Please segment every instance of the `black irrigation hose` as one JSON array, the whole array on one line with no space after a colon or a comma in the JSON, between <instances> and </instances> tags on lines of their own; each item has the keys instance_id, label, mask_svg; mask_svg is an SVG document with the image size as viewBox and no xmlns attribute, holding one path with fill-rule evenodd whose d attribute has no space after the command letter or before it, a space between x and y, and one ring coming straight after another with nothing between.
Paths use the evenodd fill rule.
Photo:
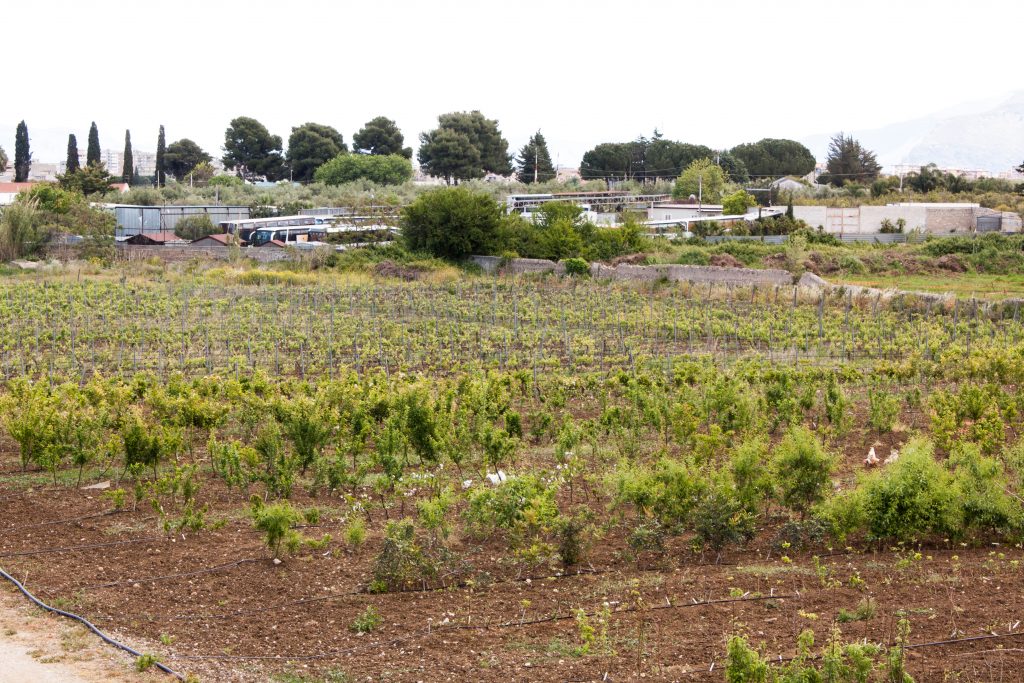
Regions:
<instances>
[{"instance_id":1,"label":"black irrigation hose","mask_svg":"<svg viewBox=\"0 0 1024 683\"><path fill-rule=\"evenodd\" d=\"M125 511L121 510L108 510L103 512L90 514L77 517L35 523L18 526L6 527L0 528L0 532L6 533L7 532L16 531L25 529L66 524L101 517L117 514Z\"/></svg>"},{"instance_id":2,"label":"black irrigation hose","mask_svg":"<svg viewBox=\"0 0 1024 683\"><path fill-rule=\"evenodd\" d=\"M230 562L194 571L163 575L145 578L131 579L126 579L99 584L80 586L76 587L76 590L90 590L108 588L126 584L136 584L152 583L160 581L212 573L244 564L264 561L264 558L245 558L240 560Z\"/></svg>"},{"instance_id":3,"label":"black irrigation hose","mask_svg":"<svg viewBox=\"0 0 1024 683\"><path fill-rule=\"evenodd\" d=\"M17 557L66 552L77 550L92 549L97 548L165 540L164 537L143 537L143 538L109 542L60 547L55 547L26 551L13 551L0 553L0 558L7 557Z\"/></svg>"},{"instance_id":4,"label":"black irrigation hose","mask_svg":"<svg viewBox=\"0 0 1024 683\"><path fill-rule=\"evenodd\" d=\"M45 610L73 620L79 622L105 642L137 658L142 657L142 653L110 637L82 616L53 607L41 601L26 589L24 585L0 567L0 576L9 581L25 596L38 607ZM186 680L183 675L159 662L154 662L153 666L160 670L181 680Z\"/></svg>"}]
</instances>

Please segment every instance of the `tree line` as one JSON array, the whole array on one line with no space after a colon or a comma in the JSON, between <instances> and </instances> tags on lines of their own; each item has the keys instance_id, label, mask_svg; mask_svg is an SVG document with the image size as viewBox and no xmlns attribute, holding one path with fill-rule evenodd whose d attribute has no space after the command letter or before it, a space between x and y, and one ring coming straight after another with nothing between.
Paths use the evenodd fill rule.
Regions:
<instances>
[{"instance_id":1,"label":"tree line","mask_svg":"<svg viewBox=\"0 0 1024 683\"><path fill-rule=\"evenodd\" d=\"M283 139L253 117L239 116L232 120L225 131L222 159L225 168L243 180L318 182L335 185L362 179L384 184L399 184L412 178L412 149L404 145L405 139L395 121L381 115L367 122L353 137L351 150L340 132L332 126L308 121L291 129L286 152ZM758 179L808 175L816 169L815 157L805 145L793 140L768 138L723 149L666 139L656 128L650 138L641 136L629 142L601 142L584 154L579 167L582 180L641 181L677 180L693 163L708 160L718 167L728 182L745 183ZM522 183L545 183L557 177L546 140L539 130L513 155L497 121L475 111L440 114L437 127L419 134L418 161L423 172L454 184L491 175L514 176ZM163 186L168 179L205 185L214 178L213 157L188 137L167 143L164 127L159 128L154 176L143 178L134 162L130 130L125 132L123 164L118 177L102 166L98 129L94 121L90 126L85 165L80 164L76 136L69 134L63 186L89 194L107 189L112 181ZM874 154L852 137L840 132L831 138L825 170L817 181L841 187L851 184L869 185L879 178L881 167ZM14 164L16 182L26 181L31 164L28 130L24 120L17 125ZM931 167L923 167L910 184L912 189L957 187L957 183ZM0 171L7 169L8 157L0 147Z\"/></svg>"}]
</instances>

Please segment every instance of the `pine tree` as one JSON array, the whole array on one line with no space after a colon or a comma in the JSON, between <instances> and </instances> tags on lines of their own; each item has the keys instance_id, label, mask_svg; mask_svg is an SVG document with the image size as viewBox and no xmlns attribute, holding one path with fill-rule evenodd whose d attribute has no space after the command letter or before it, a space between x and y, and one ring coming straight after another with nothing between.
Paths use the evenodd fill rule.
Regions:
<instances>
[{"instance_id":1,"label":"pine tree","mask_svg":"<svg viewBox=\"0 0 1024 683\"><path fill-rule=\"evenodd\" d=\"M31 165L31 156L28 131L26 123L23 119L18 125L16 130L15 147L15 160L14 164L15 174L14 182L27 182Z\"/></svg>"},{"instance_id":2,"label":"pine tree","mask_svg":"<svg viewBox=\"0 0 1024 683\"><path fill-rule=\"evenodd\" d=\"M161 187L165 185L166 180L165 163L164 157L166 150L166 142L164 126L160 125L159 131L156 155L155 179L157 187Z\"/></svg>"},{"instance_id":3,"label":"pine tree","mask_svg":"<svg viewBox=\"0 0 1024 683\"><path fill-rule=\"evenodd\" d=\"M133 171L134 167L133 158L133 154L130 131L126 129L125 139L125 143L123 155L122 180L125 183L131 183L133 179Z\"/></svg>"},{"instance_id":4,"label":"pine tree","mask_svg":"<svg viewBox=\"0 0 1024 683\"><path fill-rule=\"evenodd\" d=\"M96 165L101 163L101 153L97 127L95 122L92 122L89 132L88 138L87 155L86 157L87 165Z\"/></svg>"},{"instance_id":5,"label":"pine tree","mask_svg":"<svg viewBox=\"0 0 1024 683\"><path fill-rule=\"evenodd\" d=\"M516 162L517 166L517 174L519 181L525 183L544 182L554 179L556 175L545 140L542 134L538 131L520 151Z\"/></svg>"},{"instance_id":6,"label":"pine tree","mask_svg":"<svg viewBox=\"0 0 1024 683\"><path fill-rule=\"evenodd\" d=\"M77 172L80 168L79 156L76 137L73 133L69 135L68 141L65 174L71 174Z\"/></svg>"}]
</instances>

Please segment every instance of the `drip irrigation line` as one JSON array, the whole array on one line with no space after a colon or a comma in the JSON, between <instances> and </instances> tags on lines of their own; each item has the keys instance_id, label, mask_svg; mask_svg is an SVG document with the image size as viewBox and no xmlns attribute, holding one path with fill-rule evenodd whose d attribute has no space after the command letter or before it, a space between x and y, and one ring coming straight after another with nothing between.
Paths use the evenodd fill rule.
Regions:
<instances>
[{"instance_id":1,"label":"drip irrigation line","mask_svg":"<svg viewBox=\"0 0 1024 683\"><path fill-rule=\"evenodd\" d=\"M102 512L77 517L30 524L12 527L0 528L0 532L8 532L40 527L64 524L126 512L126 510L110 510Z\"/></svg>"},{"instance_id":2,"label":"drip irrigation line","mask_svg":"<svg viewBox=\"0 0 1024 683\"><path fill-rule=\"evenodd\" d=\"M171 659L196 660L259 660L298 661L324 659L330 659L364 650L376 649L404 642L418 637L460 630L487 630L493 628L518 627L576 618L576 613L568 615L562 615L527 621L513 621L496 624L474 626L458 624L429 627L383 643L375 643L360 647L335 650L314 654L288 655L171 655ZM671 605L662 605L645 608L630 608L611 612L612 616L640 611L651 611L659 609L698 607L714 604L757 601L771 599L780 599L799 596L793 594L764 596L704 601L696 601ZM589 612L587 616L594 616L598 612Z\"/></svg>"},{"instance_id":3,"label":"drip irrigation line","mask_svg":"<svg viewBox=\"0 0 1024 683\"><path fill-rule=\"evenodd\" d=\"M84 626L106 643L115 647L137 658L142 657L142 653L112 638L82 616L53 607L43 602L37 598L20 582L0 567L0 576L12 583L22 594L38 607L46 611L51 612L78 622ZM184 682L185 677L180 673L159 662L154 662L152 666Z\"/></svg>"},{"instance_id":4,"label":"drip irrigation line","mask_svg":"<svg viewBox=\"0 0 1024 683\"><path fill-rule=\"evenodd\" d=\"M76 590L89 590L107 588L127 584L137 584L152 583L160 581L212 573L244 564L263 561L263 558L245 558L243 559L189 572L177 573L145 578L133 579L127 579L100 584L80 586L76 587Z\"/></svg>"},{"instance_id":5,"label":"drip irrigation line","mask_svg":"<svg viewBox=\"0 0 1024 683\"><path fill-rule=\"evenodd\" d=\"M166 540L162 537L144 537L144 538L80 545L76 546L54 547L35 550L7 552L0 553L0 557L20 557L56 553L69 552L74 551L139 543L143 543Z\"/></svg>"}]
</instances>

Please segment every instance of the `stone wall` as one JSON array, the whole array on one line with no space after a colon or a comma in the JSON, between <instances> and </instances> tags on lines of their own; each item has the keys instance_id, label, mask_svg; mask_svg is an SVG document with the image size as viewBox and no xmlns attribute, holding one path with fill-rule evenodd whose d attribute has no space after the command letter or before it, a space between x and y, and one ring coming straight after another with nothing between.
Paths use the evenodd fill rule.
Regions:
<instances>
[{"instance_id":1,"label":"stone wall","mask_svg":"<svg viewBox=\"0 0 1024 683\"><path fill-rule=\"evenodd\" d=\"M683 265L668 265L639 266L623 264L614 267L594 262L590 268L592 276L596 278L629 281L653 281L663 278L675 282L707 282L737 284L793 285L793 277L788 271L774 269L754 269ZM564 264L542 259L511 259L504 262L501 258L489 256L474 256L470 259L488 273L514 275L529 273L544 273L565 274Z\"/></svg>"},{"instance_id":2,"label":"stone wall","mask_svg":"<svg viewBox=\"0 0 1024 683\"><path fill-rule=\"evenodd\" d=\"M195 259L204 259L227 260L232 256L229 247L215 247L170 246L119 245L117 249L119 257L128 260L145 260L151 258L156 258L169 262L183 262ZM292 257L291 252L284 249L265 247L258 248L242 248L240 252L242 256L264 263L286 260Z\"/></svg>"}]
</instances>

